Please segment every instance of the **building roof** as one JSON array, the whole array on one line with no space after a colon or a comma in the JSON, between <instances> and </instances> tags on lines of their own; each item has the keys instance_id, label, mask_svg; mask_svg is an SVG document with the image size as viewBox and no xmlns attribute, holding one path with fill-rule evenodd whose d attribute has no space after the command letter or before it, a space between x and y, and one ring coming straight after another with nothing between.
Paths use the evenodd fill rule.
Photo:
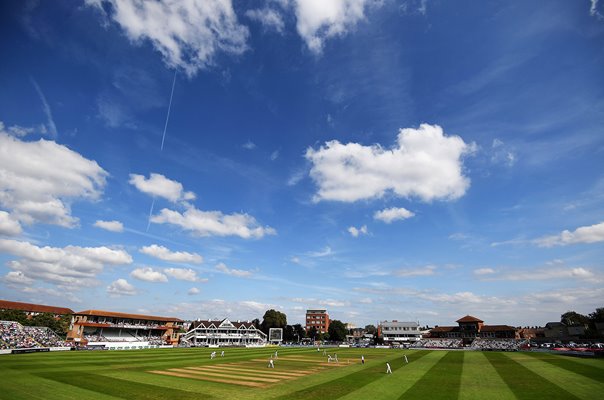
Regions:
<instances>
[{"instance_id":1,"label":"building roof","mask_svg":"<svg viewBox=\"0 0 604 400\"><path fill-rule=\"evenodd\" d=\"M517 328L511 326L505 325L483 325L481 329L481 332L490 332L511 331L515 331L516 329Z\"/></svg>"},{"instance_id":2,"label":"building roof","mask_svg":"<svg viewBox=\"0 0 604 400\"><path fill-rule=\"evenodd\" d=\"M465 316L456 321L458 323L463 323L478 322L480 323L485 322L475 317L468 315Z\"/></svg>"},{"instance_id":3,"label":"building roof","mask_svg":"<svg viewBox=\"0 0 604 400\"><path fill-rule=\"evenodd\" d=\"M99 310L87 310L79 312L73 314L77 315L98 316L110 317L115 318L134 319L150 321L173 322L183 322L181 319L173 317L165 317L153 316L137 314L132 314L116 312Z\"/></svg>"},{"instance_id":4,"label":"building roof","mask_svg":"<svg viewBox=\"0 0 604 400\"><path fill-rule=\"evenodd\" d=\"M459 327L455 326L436 326L436 327L430 330L430 332L448 332L455 331L459 330Z\"/></svg>"},{"instance_id":5,"label":"building roof","mask_svg":"<svg viewBox=\"0 0 604 400\"><path fill-rule=\"evenodd\" d=\"M206 328L213 325L217 328L224 324L226 320L228 325L228 322L237 329L244 328L248 329L255 326L252 322L246 321L243 322L239 321L231 321L226 318L222 320L204 320L194 321L191 325L190 329L194 329L200 327L200 326Z\"/></svg>"},{"instance_id":6,"label":"building roof","mask_svg":"<svg viewBox=\"0 0 604 400\"><path fill-rule=\"evenodd\" d=\"M0 309L9 309L40 313L48 313L64 315L69 315L74 313L72 309L67 308L50 306L35 304L2 300L0 300Z\"/></svg>"}]
</instances>

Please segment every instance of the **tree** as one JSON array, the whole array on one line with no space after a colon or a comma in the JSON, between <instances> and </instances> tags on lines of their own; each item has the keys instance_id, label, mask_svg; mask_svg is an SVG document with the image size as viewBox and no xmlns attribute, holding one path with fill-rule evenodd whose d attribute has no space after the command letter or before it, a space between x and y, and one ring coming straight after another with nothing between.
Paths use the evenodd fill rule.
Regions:
<instances>
[{"instance_id":1,"label":"tree","mask_svg":"<svg viewBox=\"0 0 604 400\"><path fill-rule=\"evenodd\" d=\"M294 326L293 324L294 333L298 342L305 337L306 337L306 332L304 328L301 324L295 324Z\"/></svg>"},{"instance_id":2,"label":"tree","mask_svg":"<svg viewBox=\"0 0 604 400\"><path fill-rule=\"evenodd\" d=\"M604 322L604 307L600 308L596 308L595 312L589 314L589 317L592 322Z\"/></svg>"},{"instance_id":3,"label":"tree","mask_svg":"<svg viewBox=\"0 0 604 400\"><path fill-rule=\"evenodd\" d=\"M283 332L283 340L286 341L293 341L295 337L295 333L294 329L292 325L286 325Z\"/></svg>"},{"instance_id":4,"label":"tree","mask_svg":"<svg viewBox=\"0 0 604 400\"><path fill-rule=\"evenodd\" d=\"M364 329L366 333L371 334L375 334L377 330L375 326L373 325L366 325Z\"/></svg>"},{"instance_id":5,"label":"tree","mask_svg":"<svg viewBox=\"0 0 604 400\"><path fill-rule=\"evenodd\" d=\"M346 336L348 332L344 323L338 320L331 320L329 326L328 330L329 336L331 340L336 341L342 342L346 340Z\"/></svg>"},{"instance_id":6,"label":"tree","mask_svg":"<svg viewBox=\"0 0 604 400\"><path fill-rule=\"evenodd\" d=\"M561 322L568 326L581 325L585 325L589 324L589 318L586 316L578 313L574 311L567 311L567 312L561 315Z\"/></svg>"},{"instance_id":7,"label":"tree","mask_svg":"<svg viewBox=\"0 0 604 400\"><path fill-rule=\"evenodd\" d=\"M252 320L252 324L258 329L262 328L261 327L261 323L259 319L257 318Z\"/></svg>"},{"instance_id":8,"label":"tree","mask_svg":"<svg viewBox=\"0 0 604 400\"><path fill-rule=\"evenodd\" d=\"M261 326L261 330L266 334L268 334L270 328L284 328L287 324L287 318L285 314L280 312L273 309L270 309L265 312Z\"/></svg>"},{"instance_id":9,"label":"tree","mask_svg":"<svg viewBox=\"0 0 604 400\"><path fill-rule=\"evenodd\" d=\"M314 339L312 340L317 340L317 336L318 332L316 327L314 326L312 326L309 331L307 335L307 337Z\"/></svg>"},{"instance_id":10,"label":"tree","mask_svg":"<svg viewBox=\"0 0 604 400\"><path fill-rule=\"evenodd\" d=\"M17 322L23 325L27 324L28 319L26 314L24 311L18 310L7 309L5 310L0 310L0 320L7 321L12 321Z\"/></svg>"}]
</instances>

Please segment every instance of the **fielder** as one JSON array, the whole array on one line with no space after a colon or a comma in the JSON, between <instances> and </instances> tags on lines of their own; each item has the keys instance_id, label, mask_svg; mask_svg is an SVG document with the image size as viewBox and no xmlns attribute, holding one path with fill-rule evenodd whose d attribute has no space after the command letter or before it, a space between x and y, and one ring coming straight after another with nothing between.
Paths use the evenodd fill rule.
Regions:
<instances>
[{"instance_id":1,"label":"fielder","mask_svg":"<svg viewBox=\"0 0 604 400\"><path fill-rule=\"evenodd\" d=\"M389 363L386 363L387 368L386 373L387 374L392 374L392 372L391 367Z\"/></svg>"},{"instance_id":2,"label":"fielder","mask_svg":"<svg viewBox=\"0 0 604 400\"><path fill-rule=\"evenodd\" d=\"M215 358L216 354L215 350L214 352L211 353L210 358L213 359Z\"/></svg>"},{"instance_id":3,"label":"fielder","mask_svg":"<svg viewBox=\"0 0 604 400\"><path fill-rule=\"evenodd\" d=\"M361 359L361 363L364 364L365 364L364 354L363 356L362 354Z\"/></svg>"},{"instance_id":4,"label":"fielder","mask_svg":"<svg viewBox=\"0 0 604 400\"><path fill-rule=\"evenodd\" d=\"M408 359L406 355L404 355L405 364L406 362L408 364L409 363Z\"/></svg>"},{"instance_id":5,"label":"fielder","mask_svg":"<svg viewBox=\"0 0 604 400\"><path fill-rule=\"evenodd\" d=\"M274 366L274 362L272 358L269 361L269 363L267 367L268 368L274 368L272 369L276 368Z\"/></svg>"},{"instance_id":6,"label":"fielder","mask_svg":"<svg viewBox=\"0 0 604 400\"><path fill-rule=\"evenodd\" d=\"M225 350L221 351L221 357L224 357L225 353L224 351Z\"/></svg>"}]
</instances>

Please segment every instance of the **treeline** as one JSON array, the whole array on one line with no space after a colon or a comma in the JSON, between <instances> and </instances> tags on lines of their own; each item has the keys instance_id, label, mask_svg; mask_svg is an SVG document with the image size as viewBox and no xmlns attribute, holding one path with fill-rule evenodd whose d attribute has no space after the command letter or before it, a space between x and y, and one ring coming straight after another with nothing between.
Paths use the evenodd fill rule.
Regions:
<instances>
[{"instance_id":1,"label":"treeline","mask_svg":"<svg viewBox=\"0 0 604 400\"><path fill-rule=\"evenodd\" d=\"M62 336L67 334L71 319L70 315L64 315L57 319L54 314L48 313L42 313L29 317L24 311L18 310L0 310L0 320L5 321L14 321L19 323L24 326L37 326L48 327L56 333Z\"/></svg>"},{"instance_id":2,"label":"treeline","mask_svg":"<svg viewBox=\"0 0 604 400\"><path fill-rule=\"evenodd\" d=\"M582 326L586 327L585 335L582 335L586 338L596 338L599 336L598 331L596 327L596 323L604 323L604 307L598 308L593 312L587 315L580 314L574 311L568 311L561 315L561 322L568 326Z\"/></svg>"},{"instance_id":3,"label":"treeline","mask_svg":"<svg viewBox=\"0 0 604 400\"><path fill-rule=\"evenodd\" d=\"M307 337L316 340L345 341L348 331L344 323L338 320L330 320L330 324L327 333L319 333L314 326L307 333L301 324L297 324L291 325L287 324L287 316L283 313L272 309L266 311L262 321L256 319L252 321L256 327L268 335L270 328L283 328L283 340L286 342L297 342Z\"/></svg>"}]
</instances>

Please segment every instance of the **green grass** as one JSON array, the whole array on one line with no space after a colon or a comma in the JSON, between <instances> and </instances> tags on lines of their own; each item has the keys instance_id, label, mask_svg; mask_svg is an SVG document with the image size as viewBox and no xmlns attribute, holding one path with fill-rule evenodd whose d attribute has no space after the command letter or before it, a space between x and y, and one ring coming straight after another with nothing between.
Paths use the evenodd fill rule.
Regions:
<instances>
[{"instance_id":1,"label":"green grass","mask_svg":"<svg viewBox=\"0 0 604 400\"><path fill-rule=\"evenodd\" d=\"M243 400L277 399L284 400L335 399L351 400L360 399L468 399L485 398L498 400L517 399L593 399L595 394L604 392L604 359L580 359L541 353L518 353L442 351L420 351L381 349L329 349L330 354L337 353L339 360L338 367L326 363L327 357L313 349L280 348L274 371L265 367L274 348L257 349L226 349L226 356L209 360L210 349L164 349L129 351L44 353L0 356L0 399L167 399L206 399L235 398ZM392 366L393 374L386 375L386 361ZM403 353L409 357L409 365L403 362ZM361 354L367 362L360 365Z\"/></svg>"}]
</instances>

